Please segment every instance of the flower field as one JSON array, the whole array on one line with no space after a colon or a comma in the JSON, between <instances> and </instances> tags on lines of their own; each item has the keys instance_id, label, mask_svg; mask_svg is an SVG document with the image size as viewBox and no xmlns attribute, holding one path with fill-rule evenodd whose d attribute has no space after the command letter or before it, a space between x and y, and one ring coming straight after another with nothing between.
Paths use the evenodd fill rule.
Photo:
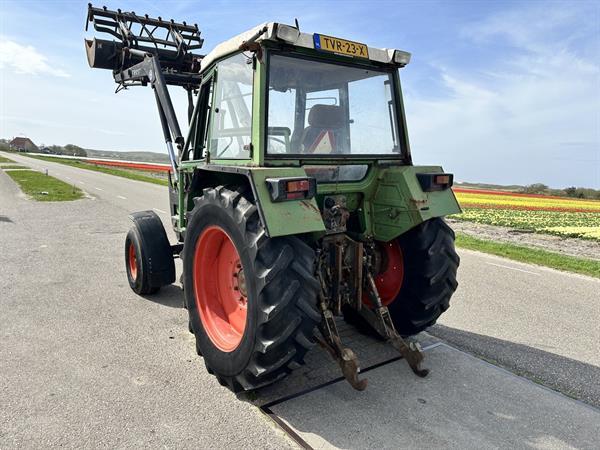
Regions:
<instances>
[{"instance_id":1,"label":"flower field","mask_svg":"<svg viewBox=\"0 0 600 450\"><path fill-rule=\"evenodd\" d=\"M600 201L583 199L576 199L529 194L522 194L498 191L461 189L457 187L454 191L463 210L462 214L454 216L453 218L487 224L522 229L561 236L600 240Z\"/></svg>"}]
</instances>

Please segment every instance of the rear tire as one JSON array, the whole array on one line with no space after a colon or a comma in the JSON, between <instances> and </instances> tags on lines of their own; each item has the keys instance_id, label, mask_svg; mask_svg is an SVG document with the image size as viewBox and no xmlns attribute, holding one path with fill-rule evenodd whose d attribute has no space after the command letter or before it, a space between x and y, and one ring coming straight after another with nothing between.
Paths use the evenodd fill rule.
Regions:
<instances>
[{"instance_id":1,"label":"rear tire","mask_svg":"<svg viewBox=\"0 0 600 450\"><path fill-rule=\"evenodd\" d=\"M402 256L403 272L401 285L398 294L388 302L383 299L387 305L396 330L403 336L415 335L434 324L443 312L448 309L450 300L458 285L456 275L460 260L454 247L455 234L442 218L434 218L420 224L399 237L393 243L399 246ZM362 317L353 309L346 307L344 311L345 320L356 327L360 332L378 335Z\"/></svg>"},{"instance_id":2,"label":"rear tire","mask_svg":"<svg viewBox=\"0 0 600 450\"><path fill-rule=\"evenodd\" d=\"M458 285L456 277L460 259L455 250L455 234L442 218L435 218L424 222L398 238L398 242L402 250L404 258L404 279L399 293L395 300L388 306L392 319L396 328L401 335L407 336L416 334L435 324L440 315L448 309L450 300Z\"/></svg>"},{"instance_id":3,"label":"rear tire","mask_svg":"<svg viewBox=\"0 0 600 450\"><path fill-rule=\"evenodd\" d=\"M191 328L195 335L197 352L204 357L208 372L215 375L220 383L234 391L249 390L270 384L286 376L291 370L304 362L304 355L314 344L314 330L321 317L317 307L318 280L313 276L315 252L300 239L294 237L268 238L259 220L257 208L239 192L219 187L205 190L202 197L197 198L187 226L183 254L185 295ZM235 248L245 278L246 309L245 324L242 328L237 321L231 323L237 332L243 328L238 340L228 344L215 338L215 332L209 319L211 307L218 309L219 304L209 299L205 292L217 292L219 297L229 282L220 280L228 271L213 272L209 265L197 263L201 255L198 249L207 249L203 242L216 229L224 232L229 240L222 239L228 246L227 254L232 254L230 241ZM220 287L207 291L208 276L203 277L201 271L209 272L212 282ZM221 252L225 244L211 247L211 252L217 252L217 262L221 261ZM230 314L226 313L223 318L229 320ZM221 308L220 315L228 309Z\"/></svg>"}]
</instances>

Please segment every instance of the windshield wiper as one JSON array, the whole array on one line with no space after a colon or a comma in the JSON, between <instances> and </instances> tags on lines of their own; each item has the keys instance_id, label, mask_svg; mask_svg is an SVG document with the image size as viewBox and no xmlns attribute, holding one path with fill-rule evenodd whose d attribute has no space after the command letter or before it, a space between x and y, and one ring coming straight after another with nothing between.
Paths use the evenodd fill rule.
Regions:
<instances>
[{"instance_id":1,"label":"windshield wiper","mask_svg":"<svg viewBox=\"0 0 600 450\"><path fill-rule=\"evenodd\" d=\"M390 122L391 131L393 143L393 152L399 152L399 147L395 130L394 121L393 99L389 99L387 103L388 103L388 111ZM391 95L391 90L390 79L384 81L384 85L390 89L390 97Z\"/></svg>"}]
</instances>

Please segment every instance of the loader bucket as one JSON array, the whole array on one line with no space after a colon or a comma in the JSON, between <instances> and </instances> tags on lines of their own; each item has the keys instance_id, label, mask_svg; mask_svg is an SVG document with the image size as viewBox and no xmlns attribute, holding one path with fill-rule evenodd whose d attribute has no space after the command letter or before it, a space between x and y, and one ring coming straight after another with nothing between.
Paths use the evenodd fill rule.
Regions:
<instances>
[{"instance_id":1,"label":"loader bucket","mask_svg":"<svg viewBox=\"0 0 600 450\"><path fill-rule=\"evenodd\" d=\"M143 61L143 57L136 53L129 52L124 48L122 43L118 42L93 38L85 40L85 47L88 63L91 68L115 70L124 70L134 65ZM137 45L136 50L157 55L163 68L170 69L174 69L180 72L197 72L199 68L199 61L202 56L189 53L183 53L161 48L149 48Z\"/></svg>"},{"instance_id":2,"label":"loader bucket","mask_svg":"<svg viewBox=\"0 0 600 450\"><path fill-rule=\"evenodd\" d=\"M85 39L85 46L88 62L91 68L108 69L116 73L124 71L142 62L147 54L158 58L161 67L167 72L182 74L197 74L200 68L200 61L203 56L192 52L201 48L203 43L198 26L189 24L149 17L148 15L140 16L132 12L114 11L104 8L96 8L89 4L86 22L86 31L88 23L92 23L96 32L108 34L117 40Z\"/></svg>"},{"instance_id":3,"label":"loader bucket","mask_svg":"<svg viewBox=\"0 0 600 450\"><path fill-rule=\"evenodd\" d=\"M122 49L122 44L113 41L101 40L95 38L91 40L85 39L85 47L88 63L91 68L116 70L120 64L120 56Z\"/></svg>"}]
</instances>

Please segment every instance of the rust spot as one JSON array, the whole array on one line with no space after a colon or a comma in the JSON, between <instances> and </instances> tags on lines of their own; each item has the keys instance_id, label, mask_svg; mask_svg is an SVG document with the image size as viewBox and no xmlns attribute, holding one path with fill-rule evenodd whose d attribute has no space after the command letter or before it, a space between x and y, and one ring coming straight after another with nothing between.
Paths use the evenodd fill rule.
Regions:
<instances>
[{"instance_id":1,"label":"rust spot","mask_svg":"<svg viewBox=\"0 0 600 450\"><path fill-rule=\"evenodd\" d=\"M427 203L429 201L426 199L410 199L410 201L416 205L423 205Z\"/></svg>"},{"instance_id":2,"label":"rust spot","mask_svg":"<svg viewBox=\"0 0 600 450\"><path fill-rule=\"evenodd\" d=\"M300 202L303 207L307 209L315 212L320 215L321 214L318 208L311 203L312 202L305 200L303 200Z\"/></svg>"}]
</instances>

